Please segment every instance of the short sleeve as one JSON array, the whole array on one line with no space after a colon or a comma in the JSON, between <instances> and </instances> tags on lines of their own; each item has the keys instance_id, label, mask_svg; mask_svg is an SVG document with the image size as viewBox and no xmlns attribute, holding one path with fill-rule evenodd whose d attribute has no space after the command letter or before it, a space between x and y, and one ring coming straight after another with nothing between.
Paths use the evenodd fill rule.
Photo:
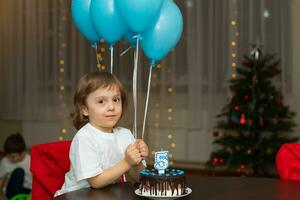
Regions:
<instances>
[{"instance_id":1,"label":"short sleeve","mask_svg":"<svg viewBox=\"0 0 300 200\"><path fill-rule=\"evenodd\" d=\"M128 146L129 145L134 143L135 141L135 139L133 135L129 129L123 128L118 128L118 137L120 142L119 143L122 149L122 152L125 153L126 149Z\"/></svg>"},{"instance_id":2,"label":"short sleeve","mask_svg":"<svg viewBox=\"0 0 300 200\"><path fill-rule=\"evenodd\" d=\"M76 179L78 181L85 179L90 178L102 173L103 172L103 168L100 155L99 152L100 151L97 147L97 146L93 140L93 139L86 136L80 135L80 136L73 139L70 151L70 156L71 164L74 170Z\"/></svg>"},{"instance_id":3,"label":"short sleeve","mask_svg":"<svg viewBox=\"0 0 300 200\"><path fill-rule=\"evenodd\" d=\"M3 178L7 173L7 172L5 164L5 159L7 158L3 158L0 163L0 178Z\"/></svg>"},{"instance_id":4,"label":"short sleeve","mask_svg":"<svg viewBox=\"0 0 300 200\"><path fill-rule=\"evenodd\" d=\"M127 129L128 133L129 137L128 135L130 141L130 145L131 144L135 142L135 139L132 133L129 129Z\"/></svg>"}]
</instances>

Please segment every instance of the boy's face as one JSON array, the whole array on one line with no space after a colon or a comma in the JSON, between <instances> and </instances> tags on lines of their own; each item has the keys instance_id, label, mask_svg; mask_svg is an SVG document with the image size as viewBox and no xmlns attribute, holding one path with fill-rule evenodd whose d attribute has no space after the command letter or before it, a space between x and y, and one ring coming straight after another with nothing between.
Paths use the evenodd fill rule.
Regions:
<instances>
[{"instance_id":1,"label":"boy's face","mask_svg":"<svg viewBox=\"0 0 300 200\"><path fill-rule=\"evenodd\" d=\"M111 87L103 88L99 88L93 92L89 94L86 100L86 105L82 111L83 115L88 116L90 123L97 128L105 132L111 132L113 128L119 120L121 116L122 112L122 101L120 91L116 85Z\"/></svg>"},{"instance_id":2,"label":"boy's face","mask_svg":"<svg viewBox=\"0 0 300 200\"><path fill-rule=\"evenodd\" d=\"M23 153L10 153L7 155L7 159L8 158L10 162L15 163L19 162L23 160L25 156L25 152L21 152Z\"/></svg>"}]
</instances>

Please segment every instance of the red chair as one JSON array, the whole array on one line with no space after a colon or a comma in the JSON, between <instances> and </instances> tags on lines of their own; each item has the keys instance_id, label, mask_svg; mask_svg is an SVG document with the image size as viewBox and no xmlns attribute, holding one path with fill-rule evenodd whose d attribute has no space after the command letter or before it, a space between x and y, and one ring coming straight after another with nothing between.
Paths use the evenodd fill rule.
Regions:
<instances>
[{"instance_id":1,"label":"red chair","mask_svg":"<svg viewBox=\"0 0 300 200\"><path fill-rule=\"evenodd\" d=\"M277 171L281 179L290 180L300 180L300 144L291 143L289 144L283 144L280 148L276 156L276 165Z\"/></svg>"},{"instance_id":2,"label":"red chair","mask_svg":"<svg viewBox=\"0 0 300 200\"><path fill-rule=\"evenodd\" d=\"M32 147L31 154L31 164L30 168L33 176L32 193L32 200L51 200L57 190L61 188L61 187L64 182L65 173L69 172L70 166L69 153L71 141L66 141L62 142L57 142L35 145ZM125 175L122 175L119 180L119 182L126 182Z\"/></svg>"},{"instance_id":3,"label":"red chair","mask_svg":"<svg viewBox=\"0 0 300 200\"><path fill-rule=\"evenodd\" d=\"M70 167L69 153L71 141L64 141L62 142L57 142L35 145L32 147L31 154L31 164L30 168L33 176L32 191L32 200L51 200L57 190L61 188L62 184L64 183L64 179L65 173L69 171Z\"/></svg>"}]
</instances>

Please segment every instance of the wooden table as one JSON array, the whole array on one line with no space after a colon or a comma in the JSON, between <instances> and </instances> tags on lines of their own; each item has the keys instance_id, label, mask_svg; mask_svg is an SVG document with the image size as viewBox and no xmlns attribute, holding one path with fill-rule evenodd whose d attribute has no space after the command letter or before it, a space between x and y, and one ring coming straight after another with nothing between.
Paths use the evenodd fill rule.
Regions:
<instances>
[{"instance_id":1,"label":"wooden table","mask_svg":"<svg viewBox=\"0 0 300 200\"><path fill-rule=\"evenodd\" d=\"M214 177L192 176L187 176L188 186L192 189L192 193L188 196L181 199L206 200L300 200L300 181L286 181L278 179L264 178L233 177ZM106 187L102 189L95 189L87 188L68 193L54 198L54 200L124 200L145 199L147 198L141 198L133 193L137 186L129 183L124 183L122 184L117 184Z\"/></svg>"}]
</instances>

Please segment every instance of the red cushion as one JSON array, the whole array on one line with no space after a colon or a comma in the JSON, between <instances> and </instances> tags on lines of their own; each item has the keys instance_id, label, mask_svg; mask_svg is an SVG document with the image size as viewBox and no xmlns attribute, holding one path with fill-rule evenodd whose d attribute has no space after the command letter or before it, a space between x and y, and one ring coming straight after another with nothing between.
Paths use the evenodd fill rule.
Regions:
<instances>
[{"instance_id":1,"label":"red cushion","mask_svg":"<svg viewBox=\"0 0 300 200\"><path fill-rule=\"evenodd\" d=\"M31 154L31 171L33 176L32 195L32 200L48 200L52 199L56 191L61 188L62 184L64 183L64 179L65 173L69 171L70 167L69 153L71 141L64 141L62 142L56 142L36 145L32 147Z\"/></svg>"},{"instance_id":2,"label":"red cushion","mask_svg":"<svg viewBox=\"0 0 300 200\"><path fill-rule=\"evenodd\" d=\"M276 159L276 166L278 174L279 174L280 178L288 180L300 180L300 144L294 144L290 143L292 144L286 144L282 145L277 154Z\"/></svg>"}]
</instances>

